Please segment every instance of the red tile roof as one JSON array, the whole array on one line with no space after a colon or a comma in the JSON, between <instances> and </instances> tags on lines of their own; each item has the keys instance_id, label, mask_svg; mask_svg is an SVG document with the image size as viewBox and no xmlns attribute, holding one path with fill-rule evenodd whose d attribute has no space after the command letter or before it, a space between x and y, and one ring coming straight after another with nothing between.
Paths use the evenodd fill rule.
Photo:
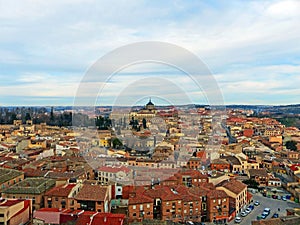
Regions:
<instances>
[{"instance_id":1,"label":"red tile roof","mask_svg":"<svg viewBox=\"0 0 300 225\"><path fill-rule=\"evenodd\" d=\"M218 184L217 187L223 187L232 192L236 194L238 194L245 190L247 187L247 185L239 181L234 179L229 179L231 180L225 180Z\"/></svg>"},{"instance_id":2,"label":"red tile roof","mask_svg":"<svg viewBox=\"0 0 300 225\"><path fill-rule=\"evenodd\" d=\"M68 196L72 190L76 185L77 184L66 184L68 185L64 185L56 187L55 187L48 191L45 195L48 196L53 196L64 197L68 197Z\"/></svg>"},{"instance_id":3,"label":"red tile roof","mask_svg":"<svg viewBox=\"0 0 300 225\"><path fill-rule=\"evenodd\" d=\"M0 207L9 207L21 202L25 201L23 200L8 200L4 199L4 201L3 199L1 203L0 201Z\"/></svg>"},{"instance_id":4,"label":"red tile roof","mask_svg":"<svg viewBox=\"0 0 300 225\"><path fill-rule=\"evenodd\" d=\"M228 196L225 191L221 190L211 190L208 194L208 196L206 197L211 198L227 198Z\"/></svg>"},{"instance_id":5,"label":"red tile roof","mask_svg":"<svg viewBox=\"0 0 300 225\"><path fill-rule=\"evenodd\" d=\"M94 213L92 214L88 213L84 212L84 213L80 215L76 223L76 225L84 225L88 224L93 225L122 225L126 215L122 214L103 213L92 212Z\"/></svg>"},{"instance_id":6,"label":"red tile roof","mask_svg":"<svg viewBox=\"0 0 300 225\"><path fill-rule=\"evenodd\" d=\"M106 199L108 191L108 187L106 186L94 185L88 184L84 184L82 187L82 188L76 196L75 199L80 200L100 201L104 201Z\"/></svg>"},{"instance_id":7,"label":"red tile roof","mask_svg":"<svg viewBox=\"0 0 300 225\"><path fill-rule=\"evenodd\" d=\"M98 167L98 171L111 173L116 173L122 171L126 173L129 173L131 170L128 168L124 166L117 167L103 166L99 168Z\"/></svg>"}]
</instances>

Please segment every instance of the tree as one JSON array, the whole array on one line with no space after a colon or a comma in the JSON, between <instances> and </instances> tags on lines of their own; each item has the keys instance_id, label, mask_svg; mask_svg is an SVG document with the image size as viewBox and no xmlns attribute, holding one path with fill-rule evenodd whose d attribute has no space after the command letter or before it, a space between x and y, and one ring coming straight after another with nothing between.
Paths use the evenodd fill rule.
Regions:
<instances>
[{"instance_id":1,"label":"tree","mask_svg":"<svg viewBox=\"0 0 300 225\"><path fill-rule=\"evenodd\" d=\"M249 180L245 180L242 182L248 186L248 188L253 188L258 189L259 183L257 182L253 179L247 179Z\"/></svg>"},{"instance_id":2,"label":"tree","mask_svg":"<svg viewBox=\"0 0 300 225\"><path fill-rule=\"evenodd\" d=\"M142 122L144 130L145 129L147 128L147 122L145 118L143 118Z\"/></svg>"},{"instance_id":3,"label":"tree","mask_svg":"<svg viewBox=\"0 0 300 225\"><path fill-rule=\"evenodd\" d=\"M297 142L293 140L289 141L287 141L285 145L287 149L289 149L293 151L296 151L297 149Z\"/></svg>"},{"instance_id":4,"label":"tree","mask_svg":"<svg viewBox=\"0 0 300 225\"><path fill-rule=\"evenodd\" d=\"M25 116L25 121L30 120L31 120L31 117L29 112L27 112Z\"/></svg>"},{"instance_id":5,"label":"tree","mask_svg":"<svg viewBox=\"0 0 300 225\"><path fill-rule=\"evenodd\" d=\"M113 148L118 148L123 146L122 142L117 138L115 138L112 140Z\"/></svg>"}]
</instances>

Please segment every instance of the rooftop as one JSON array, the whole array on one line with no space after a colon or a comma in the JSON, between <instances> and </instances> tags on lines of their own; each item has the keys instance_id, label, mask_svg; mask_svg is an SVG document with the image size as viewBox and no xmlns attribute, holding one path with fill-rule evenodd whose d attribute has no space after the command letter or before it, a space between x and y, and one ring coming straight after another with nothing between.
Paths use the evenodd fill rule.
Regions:
<instances>
[{"instance_id":1,"label":"rooftop","mask_svg":"<svg viewBox=\"0 0 300 225\"><path fill-rule=\"evenodd\" d=\"M255 176L262 177L267 177L268 175L268 174L265 168L261 168L263 169L249 169L250 178L251 177L257 177Z\"/></svg>"},{"instance_id":2,"label":"rooftop","mask_svg":"<svg viewBox=\"0 0 300 225\"><path fill-rule=\"evenodd\" d=\"M103 201L105 200L108 189L108 187L107 186L103 186L88 184L84 184L79 192L75 198L78 200L82 200L97 201Z\"/></svg>"},{"instance_id":3,"label":"rooftop","mask_svg":"<svg viewBox=\"0 0 300 225\"><path fill-rule=\"evenodd\" d=\"M219 187L223 187L232 192L235 194L238 194L245 190L247 187L247 185L241 182L234 179L229 179L231 180L225 180L221 182L216 186Z\"/></svg>"},{"instance_id":4,"label":"rooftop","mask_svg":"<svg viewBox=\"0 0 300 225\"><path fill-rule=\"evenodd\" d=\"M22 175L23 173L19 171L11 169L0 168L0 184L4 183L10 180Z\"/></svg>"},{"instance_id":5,"label":"rooftop","mask_svg":"<svg viewBox=\"0 0 300 225\"><path fill-rule=\"evenodd\" d=\"M40 194L48 190L55 185L55 180L43 178L26 178L26 179L4 190L3 193L10 194Z\"/></svg>"},{"instance_id":6,"label":"rooftop","mask_svg":"<svg viewBox=\"0 0 300 225\"><path fill-rule=\"evenodd\" d=\"M67 197L75 186L77 185L75 184L66 184L68 185L64 185L56 187L55 187L49 190L45 195L48 196L54 196L63 197Z\"/></svg>"}]
</instances>

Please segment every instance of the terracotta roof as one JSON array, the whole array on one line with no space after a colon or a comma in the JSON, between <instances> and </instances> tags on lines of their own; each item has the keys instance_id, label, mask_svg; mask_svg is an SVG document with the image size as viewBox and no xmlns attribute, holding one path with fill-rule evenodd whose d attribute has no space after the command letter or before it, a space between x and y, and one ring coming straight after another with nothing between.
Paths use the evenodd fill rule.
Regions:
<instances>
[{"instance_id":1,"label":"terracotta roof","mask_svg":"<svg viewBox=\"0 0 300 225\"><path fill-rule=\"evenodd\" d=\"M250 178L251 177L256 177L254 176L262 177L266 177L268 176L267 172L265 168L261 168L263 169L249 169Z\"/></svg>"},{"instance_id":2,"label":"terracotta roof","mask_svg":"<svg viewBox=\"0 0 300 225\"><path fill-rule=\"evenodd\" d=\"M206 197L211 198L227 198L228 196L225 191L221 190L211 190L208 194L208 196Z\"/></svg>"},{"instance_id":3,"label":"terracotta roof","mask_svg":"<svg viewBox=\"0 0 300 225\"><path fill-rule=\"evenodd\" d=\"M238 194L245 190L247 187L247 185L239 181L234 179L229 179L231 180L225 180L218 184L217 187L223 187L228 190L236 194Z\"/></svg>"},{"instance_id":4,"label":"terracotta roof","mask_svg":"<svg viewBox=\"0 0 300 225\"><path fill-rule=\"evenodd\" d=\"M212 160L211 164L228 164L230 163L225 160L226 159L221 159L220 158Z\"/></svg>"},{"instance_id":5,"label":"terracotta roof","mask_svg":"<svg viewBox=\"0 0 300 225\"><path fill-rule=\"evenodd\" d=\"M84 184L82 187L82 188L76 196L75 199L80 200L100 201L104 201L107 195L108 189L108 187L106 186L93 185L89 184Z\"/></svg>"},{"instance_id":6,"label":"terracotta roof","mask_svg":"<svg viewBox=\"0 0 300 225\"><path fill-rule=\"evenodd\" d=\"M295 164L293 166L292 164L289 168L293 171L295 171L299 170L300 164Z\"/></svg>"},{"instance_id":7,"label":"terracotta roof","mask_svg":"<svg viewBox=\"0 0 300 225\"><path fill-rule=\"evenodd\" d=\"M103 166L99 168L98 167L98 171L104 172L115 173L122 171L126 173L129 173L131 170L128 168L124 166L116 167L107 166Z\"/></svg>"},{"instance_id":8,"label":"terracotta roof","mask_svg":"<svg viewBox=\"0 0 300 225\"><path fill-rule=\"evenodd\" d=\"M189 192L195 195L202 196L207 196L211 190L207 188L203 187L191 187L190 189L189 187Z\"/></svg>"},{"instance_id":9,"label":"terracotta roof","mask_svg":"<svg viewBox=\"0 0 300 225\"><path fill-rule=\"evenodd\" d=\"M240 161L234 156L223 156L222 159L225 159L227 161L232 165L241 165Z\"/></svg>"},{"instance_id":10,"label":"terracotta roof","mask_svg":"<svg viewBox=\"0 0 300 225\"><path fill-rule=\"evenodd\" d=\"M66 197L69 195L72 190L76 185L77 184L66 184L68 185L64 185L56 187L55 187L48 191L45 195L47 196L51 196Z\"/></svg>"},{"instance_id":11,"label":"terracotta roof","mask_svg":"<svg viewBox=\"0 0 300 225\"><path fill-rule=\"evenodd\" d=\"M126 215L122 214L103 213L92 212L94 213L90 214L92 213L83 212L85 213L81 214L76 222L76 225L84 225L88 224L93 225L100 225L98 224L105 225L122 225Z\"/></svg>"},{"instance_id":12,"label":"terracotta roof","mask_svg":"<svg viewBox=\"0 0 300 225\"><path fill-rule=\"evenodd\" d=\"M5 200L2 202L0 202L0 207L9 207L16 204L25 201L23 200L12 200L8 199L10 200Z\"/></svg>"},{"instance_id":13,"label":"terracotta roof","mask_svg":"<svg viewBox=\"0 0 300 225\"><path fill-rule=\"evenodd\" d=\"M153 203L153 199L143 194L137 193L136 192L135 196L132 197L131 195L129 198L129 205L136 204L149 203Z\"/></svg>"}]
</instances>

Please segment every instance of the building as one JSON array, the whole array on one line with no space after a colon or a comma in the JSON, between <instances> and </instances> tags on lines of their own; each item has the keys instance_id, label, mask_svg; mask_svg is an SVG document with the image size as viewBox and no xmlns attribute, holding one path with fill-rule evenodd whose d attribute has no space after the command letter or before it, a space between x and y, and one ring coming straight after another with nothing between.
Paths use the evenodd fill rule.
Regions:
<instances>
[{"instance_id":1,"label":"building","mask_svg":"<svg viewBox=\"0 0 300 225\"><path fill-rule=\"evenodd\" d=\"M227 179L229 180L225 180L218 184L216 187L217 190L222 190L226 192L226 194L235 200L235 205L236 213L238 213L242 211L243 209L247 204L247 185L246 185L243 183L234 179Z\"/></svg>"},{"instance_id":2,"label":"building","mask_svg":"<svg viewBox=\"0 0 300 225\"><path fill-rule=\"evenodd\" d=\"M72 183L69 183L54 187L45 193L44 198L44 206L49 208L68 209L74 209L75 207L75 198L74 200L75 195L79 192L81 185L81 184Z\"/></svg>"},{"instance_id":3,"label":"building","mask_svg":"<svg viewBox=\"0 0 300 225\"><path fill-rule=\"evenodd\" d=\"M209 181L208 176L207 174L203 174L199 171L195 170L184 170L179 172L174 176L178 179L178 183L184 185L188 187L197 186L202 186L203 184L207 184Z\"/></svg>"},{"instance_id":4,"label":"building","mask_svg":"<svg viewBox=\"0 0 300 225\"><path fill-rule=\"evenodd\" d=\"M208 211L207 215L208 219L210 222L221 223L225 223L228 221L229 215L229 197L224 190L212 190L208 193L207 198L207 205Z\"/></svg>"},{"instance_id":5,"label":"building","mask_svg":"<svg viewBox=\"0 0 300 225\"><path fill-rule=\"evenodd\" d=\"M104 225L123 225L125 217L126 216L123 214L100 213L98 212L79 210L70 210L66 209L62 210L57 208L43 208L35 211L33 215L33 224L38 225L44 225L48 224L63 225L71 224L86 225L86 224L93 225L103 224Z\"/></svg>"},{"instance_id":6,"label":"building","mask_svg":"<svg viewBox=\"0 0 300 225\"><path fill-rule=\"evenodd\" d=\"M124 224L125 216L124 214L116 214L108 213L90 212L85 212L81 214L80 213L78 220L76 221L76 225L87 225L85 224L93 225L97 225L101 224L106 225L122 225Z\"/></svg>"},{"instance_id":7,"label":"building","mask_svg":"<svg viewBox=\"0 0 300 225\"><path fill-rule=\"evenodd\" d=\"M14 185L7 189L2 192L2 197L6 198L19 199L32 199L32 209L34 210L42 208L44 206L43 195L49 190L53 187L55 186L55 180L43 178L27 178L22 181Z\"/></svg>"},{"instance_id":8,"label":"building","mask_svg":"<svg viewBox=\"0 0 300 225\"><path fill-rule=\"evenodd\" d=\"M197 195L193 192L190 192L186 186L181 185L173 186L156 185L151 187L143 186L134 188L129 195L129 204L128 208L130 221L141 221L144 219L153 219L165 221L181 222L190 221L200 222L202 219L201 213L202 211L202 196Z\"/></svg>"},{"instance_id":9,"label":"building","mask_svg":"<svg viewBox=\"0 0 300 225\"><path fill-rule=\"evenodd\" d=\"M225 156L221 157L221 159L225 159L230 165L230 168L232 173L242 173L243 167L242 169L242 165L240 161L237 157L233 156Z\"/></svg>"},{"instance_id":10,"label":"building","mask_svg":"<svg viewBox=\"0 0 300 225\"><path fill-rule=\"evenodd\" d=\"M196 157L192 157L188 160L187 165L187 167L190 169L197 169L201 168L202 163L202 159Z\"/></svg>"},{"instance_id":11,"label":"building","mask_svg":"<svg viewBox=\"0 0 300 225\"><path fill-rule=\"evenodd\" d=\"M117 182L128 181L132 176L131 171L132 170L124 166L103 166L97 169L98 179L101 183L105 185L110 183L111 182Z\"/></svg>"},{"instance_id":12,"label":"building","mask_svg":"<svg viewBox=\"0 0 300 225\"><path fill-rule=\"evenodd\" d=\"M83 184L82 188L80 190L75 197L75 209L79 209L91 211L104 212L110 212L111 191L111 187L109 186L102 186L94 184Z\"/></svg>"},{"instance_id":13,"label":"building","mask_svg":"<svg viewBox=\"0 0 300 225\"><path fill-rule=\"evenodd\" d=\"M30 221L31 216L32 208L31 200L27 199L28 200L24 200L18 199L19 200L13 199L1 199L0 202L0 224L3 225L14 225L25 224Z\"/></svg>"},{"instance_id":14,"label":"building","mask_svg":"<svg viewBox=\"0 0 300 225\"><path fill-rule=\"evenodd\" d=\"M248 177L251 179L252 179L259 183L260 184L258 185L262 187L267 186L268 182L268 174L265 168L261 169L249 169L248 173Z\"/></svg>"},{"instance_id":15,"label":"building","mask_svg":"<svg viewBox=\"0 0 300 225\"><path fill-rule=\"evenodd\" d=\"M210 165L211 170L215 170L220 171L229 172L230 170L230 163L224 159L216 159L212 160L212 161Z\"/></svg>"},{"instance_id":16,"label":"building","mask_svg":"<svg viewBox=\"0 0 300 225\"><path fill-rule=\"evenodd\" d=\"M0 194L5 189L23 180L24 180L24 173L17 170L10 169L0 168Z\"/></svg>"},{"instance_id":17,"label":"building","mask_svg":"<svg viewBox=\"0 0 300 225\"><path fill-rule=\"evenodd\" d=\"M141 193L137 192L132 192L129 194L128 209L128 213L129 221L141 221L144 219L153 219L153 214L154 206L153 208L154 203L153 199Z\"/></svg>"}]
</instances>

